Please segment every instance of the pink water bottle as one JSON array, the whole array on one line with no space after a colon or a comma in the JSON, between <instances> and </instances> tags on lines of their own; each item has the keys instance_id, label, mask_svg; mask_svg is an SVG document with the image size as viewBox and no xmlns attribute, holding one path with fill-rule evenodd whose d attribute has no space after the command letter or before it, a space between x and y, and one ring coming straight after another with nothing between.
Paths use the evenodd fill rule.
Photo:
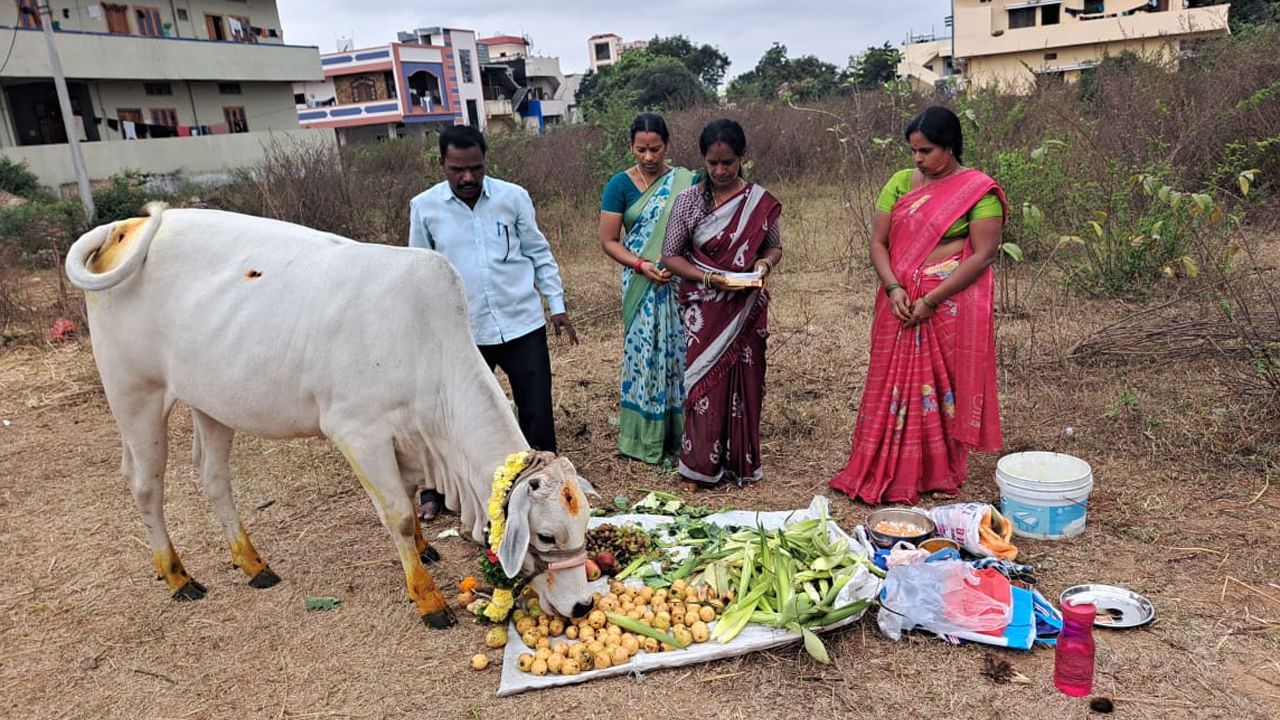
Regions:
<instances>
[{"instance_id":1,"label":"pink water bottle","mask_svg":"<svg viewBox=\"0 0 1280 720\"><path fill-rule=\"evenodd\" d=\"M1095 658L1095 645L1091 630L1097 613L1094 604L1078 603L1068 600L1062 603L1064 625L1057 639L1053 680L1059 691L1072 696L1083 696L1091 693Z\"/></svg>"}]
</instances>

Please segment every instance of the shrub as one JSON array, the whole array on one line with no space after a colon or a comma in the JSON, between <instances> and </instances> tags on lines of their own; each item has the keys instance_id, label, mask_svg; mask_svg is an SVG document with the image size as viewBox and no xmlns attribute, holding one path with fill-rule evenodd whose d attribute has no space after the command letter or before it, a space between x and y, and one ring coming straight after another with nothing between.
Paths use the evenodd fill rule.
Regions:
<instances>
[{"instance_id":1,"label":"shrub","mask_svg":"<svg viewBox=\"0 0 1280 720\"><path fill-rule=\"evenodd\" d=\"M41 192L41 187L37 176L30 170L25 161L15 162L6 156L0 155L0 190L25 198L33 198Z\"/></svg>"},{"instance_id":2,"label":"shrub","mask_svg":"<svg viewBox=\"0 0 1280 720\"><path fill-rule=\"evenodd\" d=\"M59 201L47 203L31 202L11 208L0 208L0 248L12 248L20 261L26 264L54 265L71 244L86 228L83 211L79 202L69 201Z\"/></svg>"},{"instance_id":3,"label":"shrub","mask_svg":"<svg viewBox=\"0 0 1280 720\"><path fill-rule=\"evenodd\" d=\"M144 205L149 201L155 199L166 199L162 193L149 192L144 186L145 178L139 171L127 170L111 176L106 185L92 191L97 223L106 223L140 216Z\"/></svg>"}]
</instances>

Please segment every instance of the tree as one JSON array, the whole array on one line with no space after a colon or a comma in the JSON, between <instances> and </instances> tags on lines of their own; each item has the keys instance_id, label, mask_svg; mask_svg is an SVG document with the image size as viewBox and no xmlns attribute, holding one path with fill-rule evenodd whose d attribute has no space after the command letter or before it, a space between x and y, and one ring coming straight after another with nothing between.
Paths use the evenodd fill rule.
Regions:
<instances>
[{"instance_id":1,"label":"tree","mask_svg":"<svg viewBox=\"0 0 1280 720\"><path fill-rule=\"evenodd\" d=\"M876 90L897 79L898 73L897 68L902 59L901 53L886 41L882 47L870 47L856 58L851 58L849 66L842 77L844 86L859 90Z\"/></svg>"},{"instance_id":2,"label":"tree","mask_svg":"<svg viewBox=\"0 0 1280 720\"><path fill-rule=\"evenodd\" d=\"M1238 32L1250 26L1263 25L1280 20L1280 4L1270 0L1232 0L1228 13L1230 29L1234 32ZM1203 3L1193 2L1191 6L1196 6Z\"/></svg>"},{"instance_id":3,"label":"tree","mask_svg":"<svg viewBox=\"0 0 1280 720\"><path fill-rule=\"evenodd\" d=\"M708 101L709 93L702 81L678 59L639 50L624 51L617 63L587 74L579 86L577 100L589 116L602 114L608 107L621 104L637 110L652 109L661 110L685 108Z\"/></svg>"},{"instance_id":4,"label":"tree","mask_svg":"<svg viewBox=\"0 0 1280 720\"><path fill-rule=\"evenodd\" d=\"M729 57L713 46L705 44L696 46L681 34L665 38L656 36L649 42L645 51L649 54L673 58L679 61L705 84L708 90L713 92L719 87L730 64Z\"/></svg>"},{"instance_id":5,"label":"tree","mask_svg":"<svg viewBox=\"0 0 1280 720\"><path fill-rule=\"evenodd\" d=\"M646 50L625 50L617 63L603 67L584 76L577 91L578 102L589 116L599 116L609 107L625 106L637 110L660 110L677 109L708 102L729 64L728 57L710 45L696 46L682 35L668 38L654 38Z\"/></svg>"},{"instance_id":6,"label":"tree","mask_svg":"<svg viewBox=\"0 0 1280 720\"><path fill-rule=\"evenodd\" d=\"M784 97L806 100L822 97L833 93L839 88L837 67L810 55L794 59L788 59L786 46L776 42L764 54L753 69L735 78L728 87L727 94L731 100L740 101L755 99L772 100Z\"/></svg>"}]
</instances>

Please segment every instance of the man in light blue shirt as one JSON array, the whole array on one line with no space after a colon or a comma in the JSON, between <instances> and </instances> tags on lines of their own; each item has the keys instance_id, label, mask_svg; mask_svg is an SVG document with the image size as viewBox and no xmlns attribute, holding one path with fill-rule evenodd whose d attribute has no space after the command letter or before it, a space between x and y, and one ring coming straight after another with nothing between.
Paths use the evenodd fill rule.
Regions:
<instances>
[{"instance_id":1,"label":"man in light blue shirt","mask_svg":"<svg viewBox=\"0 0 1280 720\"><path fill-rule=\"evenodd\" d=\"M500 366L509 378L521 430L533 449L557 451L553 421L550 366L542 298L547 302L556 336L566 331L570 344L578 344L576 333L565 311L562 282L549 243L537 227L534 209L527 191L518 185L485 176L485 139L477 129L467 126L452 126L441 133L439 140L441 162L446 179L411 199L409 246L435 250L446 256L463 278L474 339L491 370ZM427 520L435 515L426 504L440 499L424 496L422 514Z\"/></svg>"}]
</instances>

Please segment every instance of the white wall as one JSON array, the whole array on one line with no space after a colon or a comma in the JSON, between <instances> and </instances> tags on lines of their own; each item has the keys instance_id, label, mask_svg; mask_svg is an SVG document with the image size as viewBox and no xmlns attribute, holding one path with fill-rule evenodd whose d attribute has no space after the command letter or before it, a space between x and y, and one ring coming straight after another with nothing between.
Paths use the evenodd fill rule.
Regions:
<instances>
[{"instance_id":1,"label":"white wall","mask_svg":"<svg viewBox=\"0 0 1280 720\"><path fill-rule=\"evenodd\" d=\"M128 168L158 174L181 173L188 176L229 171L255 165L263 160L264 148L273 142L335 144L332 130L303 130L296 130L111 142L81 143L88 175L93 180L103 180ZM55 187L76 182L68 146L64 144L3 148L0 152L17 162L25 161L43 184Z\"/></svg>"}]
</instances>

